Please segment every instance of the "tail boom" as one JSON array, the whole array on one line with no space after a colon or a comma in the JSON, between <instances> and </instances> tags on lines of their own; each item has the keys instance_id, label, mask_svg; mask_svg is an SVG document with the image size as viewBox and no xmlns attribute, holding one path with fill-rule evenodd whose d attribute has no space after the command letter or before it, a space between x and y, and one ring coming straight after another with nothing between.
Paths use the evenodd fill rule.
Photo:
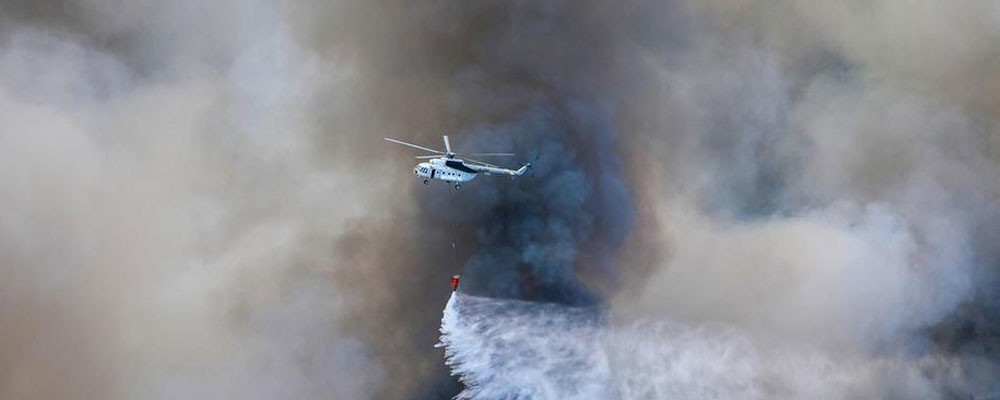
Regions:
<instances>
[{"instance_id":1,"label":"tail boom","mask_svg":"<svg viewBox=\"0 0 1000 400\"><path fill-rule=\"evenodd\" d=\"M479 172L489 175L495 174L500 175L521 176L530 168L531 164L526 164L516 170L514 170L503 168L486 165L481 165L469 166L474 169L475 169Z\"/></svg>"}]
</instances>

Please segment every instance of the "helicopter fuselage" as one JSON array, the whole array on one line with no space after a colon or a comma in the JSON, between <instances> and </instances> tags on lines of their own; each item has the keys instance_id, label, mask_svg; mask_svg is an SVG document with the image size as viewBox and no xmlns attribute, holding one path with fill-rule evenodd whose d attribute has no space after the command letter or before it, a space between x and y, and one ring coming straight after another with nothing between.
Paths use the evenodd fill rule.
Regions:
<instances>
[{"instance_id":1,"label":"helicopter fuselage","mask_svg":"<svg viewBox=\"0 0 1000 400\"><path fill-rule=\"evenodd\" d=\"M438 158L417 164L414 168L414 174L421 178L430 179L434 179L452 183L459 183L471 181L476 178L481 171L471 168L460 160L454 159L444 159Z\"/></svg>"},{"instance_id":2,"label":"helicopter fuselage","mask_svg":"<svg viewBox=\"0 0 1000 400\"><path fill-rule=\"evenodd\" d=\"M476 178L479 174L490 175L507 175L513 177L522 176L532 164L525 164L516 170L504 168L476 160L459 157L457 153L452 152L447 135L443 136L445 151L436 150L390 138L383 138L387 141L435 154L418 156L416 158L429 160L419 163L414 167L413 172L418 178L422 178L425 185L432 180L440 180L454 185L455 189L461 189L461 183L468 182ZM474 153L473 156L515 156L510 153Z\"/></svg>"}]
</instances>

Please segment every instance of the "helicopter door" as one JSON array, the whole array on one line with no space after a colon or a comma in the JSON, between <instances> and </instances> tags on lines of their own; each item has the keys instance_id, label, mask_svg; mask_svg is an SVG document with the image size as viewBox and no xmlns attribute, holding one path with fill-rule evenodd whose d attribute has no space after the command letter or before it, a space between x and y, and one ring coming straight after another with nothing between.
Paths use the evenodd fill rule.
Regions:
<instances>
[{"instance_id":1,"label":"helicopter door","mask_svg":"<svg viewBox=\"0 0 1000 400\"><path fill-rule=\"evenodd\" d=\"M436 170L433 168L431 168L431 171L430 178L433 179L435 178L435 174Z\"/></svg>"}]
</instances>

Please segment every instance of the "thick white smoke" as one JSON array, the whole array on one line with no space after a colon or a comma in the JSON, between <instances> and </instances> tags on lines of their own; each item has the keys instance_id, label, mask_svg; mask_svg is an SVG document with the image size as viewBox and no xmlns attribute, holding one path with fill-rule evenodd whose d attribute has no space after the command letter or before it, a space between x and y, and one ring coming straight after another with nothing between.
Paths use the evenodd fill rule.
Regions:
<instances>
[{"instance_id":1,"label":"thick white smoke","mask_svg":"<svg viewBox=\"0 0 1000 400\"><path fill-rule=\"evenodd\" d=\"M955 242L921 244L906 220L882 207L871 205L860 209L848 207L794 218L777 218L748 223L719 222L682 210L671 210L662 218L670 220L670 233L676 246L665 270L655 275L644 289L636 306L641 314L665 315L695 321L727 321L780 336L835 347L872 350L892 344L941 319L963 300L971 287L966 248L952 248ZM956 232L939 232L940 235L960 235Z\"/></svg>"},{"instance_id":2,"label":"thick white smoke","mask_svg":"<svg viewBox=\"0 0 1000 400\"><path fill-rule=\"evenodd\" d=\"M212 5L182 1L167 5L157 2L87 3L75 17L82 30L27 21L6 25L0 38L0 384L0 397L5 399L370 398L383 384L386 369L375 360L372 348L344 328L344 320L357 305L332 276L344 266L328 247L370 201L361 202L370 192L339 190L345 185L357 186L362 177L316 166L309 141L311 129L303 113L317 86L343 87L336 74L320 74L317 59L294 42L282 9L267 1ZM135 40L116 49L116 36Z\"/></svg>"},{"instance_id":3,"label":"thick white smoke","mask_svg":"<svg viewBox=\"0 0 1000 400\"><path fill-rule=\"evenodd\" d=\"M883 1L785 7L763 2L715 2L690 9L710 21L681 53L649 49L650 88L632 116L636 132L633 160L646 232L639 230L645 242L631 264L653 263L651 274L642 274L611 303L612 312L628 321L673 321L690 327L719 322L745 333L756 348L772 341L779 349L805 346L840 366L840 354L857 354L852 369L877 369L886 358L906 370L919 369L928 382L875 378L869 397L968 397L997 391L995 353L989 350L996 337L994 323L976 313L995 308L996 247L998 186L996 96L981 90L996 80L995 53L983 41L1000 33L991 22L996 8L982 3L964 5ZM967 333L943 339L932 332L955 331L963 323ZM826 396L851 397L832 386Z\"/></svg>"}]
</instances>

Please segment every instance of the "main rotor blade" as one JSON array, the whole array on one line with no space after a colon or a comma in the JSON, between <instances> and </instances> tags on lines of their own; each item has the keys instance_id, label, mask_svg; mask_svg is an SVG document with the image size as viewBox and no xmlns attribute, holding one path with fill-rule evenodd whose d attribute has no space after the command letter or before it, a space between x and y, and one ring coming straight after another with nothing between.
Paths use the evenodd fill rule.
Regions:
<instances>
[{"instance_id":1,"label":"main rotor blade","mask_svg":"<svg viewBox=\"0 0 1000 400\"><path fill-rule=\"evenodd\" d=\"M472 153L471 156L515 156L515 154L511 153Z\"/></svg>"},{"instance_id":2,"label":"main rotor blade","mask_svg":"<svg viewBox=\"0 0 1000 400\"><path fill-rule=\"evenodd\" d=\"M451 149L449 139L447 135L444 135L443 137L445 146L448 153L451 153Z\"/></svg>"},{"instance_id":3,"label":"main rotor blade","mask_svg":"<svg viewBox=\"0 0 1000 400\"><path fill-rule=\"evenodd\" d=\"M438 155L425 155L423 156L415 156L416 159L432 159L439 158L442 156Z\"/></svg>"},{"instance_id":4,"label":"main rotor blade","mask_svg":"<svg viewBox=\"0 0 1000 400\"><path fill-rule=\"evenodd\" d=\"M440 151L431 149L413 144L389 138L383 138L388 141L410 147L415 148L433 153L446 154L445 152Z\"/></svg>"}]
</instances>

